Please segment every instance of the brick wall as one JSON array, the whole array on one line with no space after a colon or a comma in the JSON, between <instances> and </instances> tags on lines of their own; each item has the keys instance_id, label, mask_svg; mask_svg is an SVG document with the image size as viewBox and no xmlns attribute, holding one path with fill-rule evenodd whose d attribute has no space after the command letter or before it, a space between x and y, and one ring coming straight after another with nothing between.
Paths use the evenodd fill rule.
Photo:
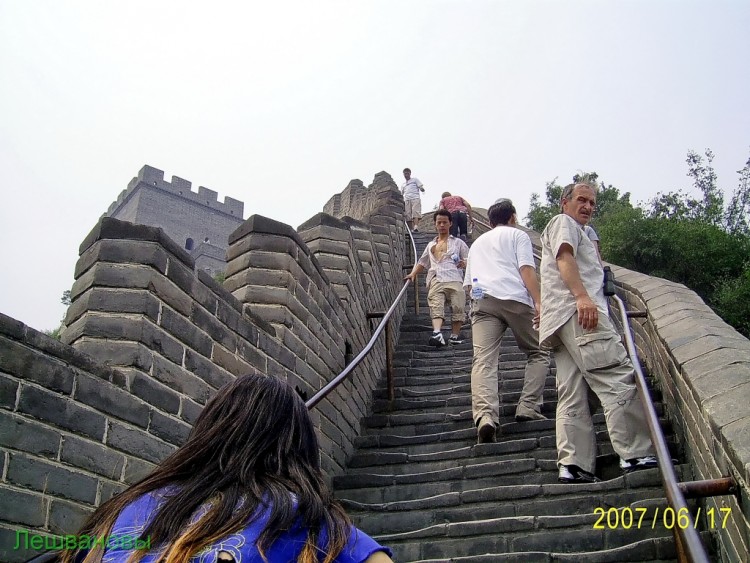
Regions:
<instances>
[{"instance_id":1,"label":"brick wall","mask_svg":"<svg viewBox=\"0 0 750 563\"><path fill-rule=\"evenodd\" d=\"M750 342L722 320L692 291L680 284L612 266L617 280L618 292L629 308L649 312L646 319L630 319L639 356L649 372L657 377L669 418L681 439L681 445L696 480L733 476L740 485L740 496L722 496L706 498L702 503L703 510L714 508L717 520L714 531L723 562L745 561L750 550L750 507L747 503L750 479L750 360ZM721 507L732 509L724 530L721 525Z\"/></svg>"},{"instance_id":2,"label":"brick wall","mask_svg":"<svg viewBox=\"0 0 750 563\"><path fill-rule=\"evenodd\" d=\"M64 534L73 532L93 508L130 484L144 476L186 436L189 426L150 401L132 394L125 375L77 350L0 314L0 515L0 561L22 561L33 555L28 550L12 550L16 540L16 530L27 530L43 534Z\"/></svg>"},{"instance_id":3,"label":"brick wall","mask_svg":"<svg viewBox=\"0 0 750 563\"><path fill-rule=\"evenodd\" d=\"M31 553L12 550L17 528L44 534L72 533L98 504L145 475L186 438L203 405L220 386L241 374L256 371L283 378L310 395L340 372L353 355L363 348L373 330L366 313L387 308L401 287L404 246L403 203L388 176L381 174L350 211L359 217L338 219L324 214L316 215L296 232L290 227L260 216L252 216L232 235L227 283L224 287L196 268L192 258L160 229L103 218L82 243L61 343L6 317L0 315L0 561L24 561ZM321 462L329 477L341 472L367 410L376 381L385 370L383 340L346 382L311 412L321 441Z\"/></svg>"}]
</instances>

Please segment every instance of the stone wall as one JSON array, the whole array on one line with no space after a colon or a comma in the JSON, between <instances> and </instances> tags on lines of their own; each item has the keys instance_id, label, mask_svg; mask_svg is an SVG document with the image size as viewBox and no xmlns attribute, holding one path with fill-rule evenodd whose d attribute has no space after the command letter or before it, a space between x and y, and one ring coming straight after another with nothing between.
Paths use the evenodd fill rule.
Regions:
<instances>
[{"instance_id":1,"label":"stone wall","mask_svg":"<svg viewBox=\"0 0 750 563\"><path fill-rule=\"evenodd\" d=\"M716 518L714 533L718 535L721 558L725 562L745 561L750 550L750 507L747 496L750 489L750 342L722 320L692 291L681 284L612 266L617 281L618 291L630 310L648 311L648 318L630 320L640 358L650 373L656 376L663 394L668 416L680 437L686 460L690 465L696 480L733 476L740 485L740 495L711 497L701 502L703 512L713 507ZM722 508L732 509L724 529Z\"/></svg>"},{"instance_id":2,"label":"stone wall","mask_svg":"<svg viewBox=\"0 0 750 563\"><path fill-rule=\"evenodd\" d=\"M61 343L8 318L0 318L0 561L22 561L30 554L12 550L17 528L43 534L72 533L96 505L144 475L185 440L201 409L217 388L241 374L255 371L285 379L309 396L338 374L367 341L373 329L366 313L387 308L402 286L404 246L403 204L389 176L380 173L372 187L359 195L369 202L357 219L318 214L296 231L288 226L260 216L250 217L230 238L228 279L224 288L196 267L192 257L160 229L103 218L82 244ZM372 390L385 368L383 339L351 377L311 413L321 442L321 463L330 478L342 470L371 400Z\"/></svg>"},{"instance_id":3,"label":"stone wall","mask_svg":"<svg viewBox=\"0 0 750 563\"><path fill-rule=\"evenodd\" d=\"M45 535L72 533L92 509L125 487L143 477L185 437L195 413L186 409L180 414L165 411L156 397L138 396L129 387L127 375L106 365L75 349L0 314L0 497L0 561L24 561L34 553L27 549L12 550L16 540L16 530L28 530Z\"/></svg>"}]
</instances>

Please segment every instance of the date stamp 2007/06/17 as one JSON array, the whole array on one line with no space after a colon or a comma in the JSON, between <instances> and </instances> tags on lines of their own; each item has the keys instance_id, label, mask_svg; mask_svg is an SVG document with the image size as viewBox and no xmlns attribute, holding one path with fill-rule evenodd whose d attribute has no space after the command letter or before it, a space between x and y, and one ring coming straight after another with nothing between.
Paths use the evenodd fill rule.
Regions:
<instances>
[{"instance_id":1,"label":"date stamp 2007/06/17","mask_svg":"<svg viewBox=\"0 0 750 563\"><path fill-rule=\"evenodd\" d=\"M697 527L701 514L701 509L699 506L691 524L690 514L687 508L682 508L676 511L671 507L663 508L657 507L650 509L643 507L632 508L628 507L618 508L612 507L608 508L596 507L593 513L599 517L593 525L593 529L639 529L647 527L654 529L658 526L662 526L667 529ZM725 530L727 521L732 509L728 507L723 507L718 510L712 507L704 511L706 527L711 530L720 528ZM653 515L649 518L649 513L653 510Z\"/></svg>"}]
</instances>

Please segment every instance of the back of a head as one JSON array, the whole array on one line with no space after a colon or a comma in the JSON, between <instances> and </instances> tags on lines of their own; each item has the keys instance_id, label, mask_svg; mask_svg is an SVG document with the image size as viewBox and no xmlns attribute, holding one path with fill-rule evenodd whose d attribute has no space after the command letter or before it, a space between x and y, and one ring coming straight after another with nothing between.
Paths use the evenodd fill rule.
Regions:
<instances>
[{"instance_id":1,"label":"back of a head","mask_svg":"<svg viewBox=\"0 0 750 563\"><path fill-rule=\"evenodd\" d=\"M451 197L451 193L447 191L446 191L442 193L441 198Z\"/></svg>"},{"instance_id":2,"label":"back of a head","mask_svg":"<svg viewBox=\"0 0 750 563\"><path fill-rule=\"evenodd\" d=\"M200 460L204 467L216 464L215 471L233 474L242 481L262 475L287 475L292 466L303 465L316 472L319 468L318 441L308 411L301 397L285 382L272 376L256 375L244 375L225 386L208 403L197 420L185 446L200 445L194 450L207 458Z\"/></svg>"},{"instance_id":3,"label":"back of a head","mask_svg":"<svg viewBox=\"0 0 750 563\"><path fill-rule=\"evenodd\" d=\"M488 213L490 224L493 228L498 225L507 225L516 211L515 207L513 205L511 200L501 198L489 208Z\"/></svg>"},{"instance_id":4,"label":"back of a head","mask_svg":"<svg viewBox=\"0 0 750 563\"><path fill-rule=\"evenodd\" d=\"M317 437L305 403L295 390L285 382L272 376L245 375L222 387L207 404L197 420L186 442L159 465L150 475L100 506L80 531L88 535L108 535L119 512L145 494L173 487L166 501L158 509L143 533L168 546L169 553L184 558L226 535L228 530L241 529L253 517L259 504L266 504L272 512L257 542L258 549L264 550L300 516L310 530L304 551L311 559L322 524L326 525L329 539L328 549L336 555L344 546L348 532L348 518L330 494L320 469ZM195 511L211 502L216 508L205 513L199 522L191 524ZM90 552L85 562L95 561L100 553ZM65 561L73 561L72 552L67 552ZM190 534L192 543L177 540L186 538Z\"/></svg>"}]
</instances>

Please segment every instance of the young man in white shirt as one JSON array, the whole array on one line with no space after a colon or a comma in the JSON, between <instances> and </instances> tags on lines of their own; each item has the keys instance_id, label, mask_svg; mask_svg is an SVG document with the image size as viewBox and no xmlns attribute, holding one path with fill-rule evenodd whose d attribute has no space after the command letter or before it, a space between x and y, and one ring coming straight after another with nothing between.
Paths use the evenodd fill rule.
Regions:
<instances>
[{"instance_id":1,"label":"young man in white shirt","mask_svg":"<svg viewBox=\"0 0 750 563\"><path fill-rule=\"evenodd\" d=\"M406 167L403 172L406 181L401 187L401 192L404 198L405 210L405 216L410 229L415 232L418 232L417 224L422 215L421 208L421 199L420 192L425 192L423 185L419 179L411 176L411 170Z\"/></svg>"},{"instance_id":2,"label":"young man in white shirt","mask_svg":"<svg viewBox=\"0 0 750 563\"><path fill-rule=\"evenodd\" d=\"M444 321L444 310L446 302L450 304L452 331L448 344L461 344L460 331L465 318L465 293L462 286L463 275L460 269L465 267L469 249L465 242L458 238L450 235L451 213L444 209L439 209L433 215L437 234L436 238L428 244L422 255L409 274L403 279L409 279L416 283L418 274L427 270L426 283L428 290L428 302L432 319L433 333L428 342L435 347L445 346L446 342L441 332Z\"/></svg>"},{"instance_id":3,"label":"young man in white shirt","mask_svg":"<svg viewBox=\"0 0 750 563\"><path fill-rule=\"evenodd\" d=\"M479 443L494 441L499 419L498 376L498 359L502 336L510 327L519 347L527 356L523 387L515 415L516 421L546 420L541 411L543 393L550 362L548 351L540 348L538 334L534 326L539 314L540 296L531 241L526 233L516 227L516 211L511 201L504 198L491 206L488 214L492 230L480 236L471 246L463 285L469 289L474 282L482 289L482 295L473 296L471 306L472 339L474 349L471 378L473 418L477 429Z\"/></svg>"}]
</instances>

